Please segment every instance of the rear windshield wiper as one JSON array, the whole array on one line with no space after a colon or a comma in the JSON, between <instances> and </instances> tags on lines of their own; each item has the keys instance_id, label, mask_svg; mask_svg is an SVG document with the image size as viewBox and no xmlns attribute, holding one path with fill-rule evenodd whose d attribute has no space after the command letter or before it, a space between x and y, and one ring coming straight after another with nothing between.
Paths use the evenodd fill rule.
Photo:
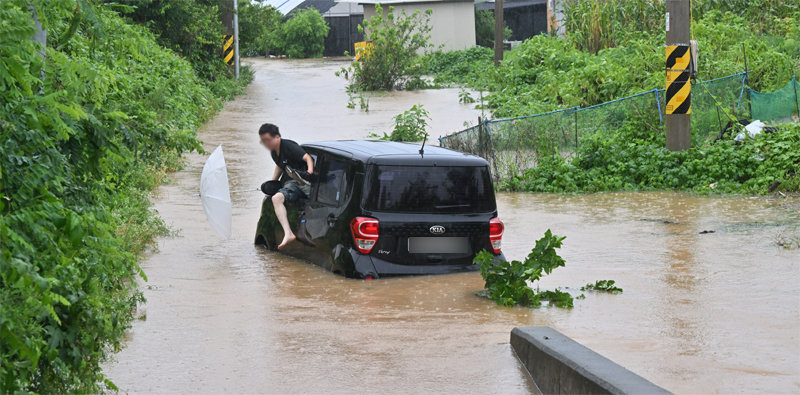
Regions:
<instances>
[{"instance_id":1,"label":"rear windshield wiper","mask_svg":"<svg viewBox=\"0 0 800 395\"><path fill-rule=\"evenodd\" d=\"M458 204L456 205L441 205L433 206L437 209L460 208L467 207L471 207L471 205L469 204Z\"/></svg>"}]
</instances>

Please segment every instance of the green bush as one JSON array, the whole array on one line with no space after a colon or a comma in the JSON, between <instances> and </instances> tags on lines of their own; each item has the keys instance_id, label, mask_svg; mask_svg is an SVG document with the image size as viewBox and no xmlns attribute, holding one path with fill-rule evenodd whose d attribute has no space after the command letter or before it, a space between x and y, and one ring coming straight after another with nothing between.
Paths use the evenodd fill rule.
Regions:
<instances>
[{"instance_id":1,"label":"green bush","mask_svg":"<svg viewBox=\"0 0 800 395\"><path fill-rule=\"evenodd\" d=\"M316 9L310 8L305 9L292 13L289 19L284 22L273 34L269 35L270 38L267 44L271 51L277 54L284 54L292 58L306 58L321 57L324 49L324 43L330 29L327 23L322 16Z\"/></svg>"},{"instance_id":2,"label":"green bush","mask_svg":"<svg viewBox=\"0 0 800 395\"><path fill-rule=\"evenodd\" d=\"M135 23L145 26L154 33L159 44L179 54L191 63L198 75L207 80L214 81L221 75L228 75L227 67L220 55L224 30L219 0L122 0L118 2L132 7L121 7L122 14ZM78 3L90 3L86 0L83 0ZM113 2L107 7L114 7Z\"/></svg>"},{"instance_id":3,"label":"green bush","mask_svg":"<svg viewBox=\"0 0 800 395\"><path fill-rule=\"evenodd\" d=\"M135 279L145 276L137 262L138 255L167 230L150 208L148 194L167 170L175 167L182 152L201 149L194 130L220 107L221 99L213 94L212 86L232 94L242 87L227 78L210 83L198 77L191 63L159 45L152 33L142 26L129 24L114 11L119 4L94 5L90 1L40 0L32 2L49 36L44 61L39 55L42 48L31 40L34 33L29 0L6 0L0 8L0 186L0 393L37 392L49 393L97 392L114 384L105 382L100 366L110 352L119 348L137 303L142 299Z\"/></svg>"},{"instance_id":4,"label":"green bush","mask_svg":"<svg viewBox=\"0 0 800 395\"><path fill-rule=\"evenodd\" d=\"M381 136L374 134L369 135L370 138L378 138L382 140L406 142L418 142L424 140L427 136L427 132L428 120L430 120L429 112L422 107L421 103L402 113L395 116L395 125L390 135L385 133Z\"/></svg>"},{"instance_id":5,"label":"green bush","mask_svg":"<svg viewBox=\"0 0 800 395\"><path fill-rule=\"evenodd\" d=\"M260 56L265 56L270 50L275 48L270 48L272 37L280 28L284 16L275 8L271 6L258 3L254 3L249 0L239 0L239 26L240 48L241 56L247 57Z\"/></svg>"},{"instance_id":6,"label":"green bush","mask_svg":"<svg viewBox=\"0 0 800 395\"><path fill-rule=\"evenodd\" d=\"M494 13L490 10L475 10L475 24L476 42L478 46L493 48L494 46L494 32L495 22ZM503 36L504 40L509 40L514 32L507 26L505 19L504 21L504 29Z\"/></svg>"},{"instance_id":7,"label":"green bush","mask_svg":"<svg viewBox=\"0 0 800 395\"><path fill-rule=\"evenodd\" d=\"M553 302L557 307L573 308L573 298L569 293L558 290L548 291L533 290L528 283L539 280L544 274L551 274L554 269L565 266L565 261L557 254L556 249L561 247L565 236L556 236L548 229L543 237L536 242L534 247L526 258L524 262L516 261L509 262L502 260L495 262L495 256L487 251L483 251L476 255L474 262L480 266L480 272L485 281L485 287L489 297L500 305L511 306L516 305L537 307L545 300Z\"/></svg>"},{"instance_id":8,"label":"green bush","mask_svg":"<svg viewBox=\"0 0 800 395\"><path fill-rule=\"evenodd\" d=\"M430 50L433 46L429 42L431 8L422 13L418 10L408 16L404 10L399 15L394 15L394 7L389 7L385 14L380 4L375 4L376 15L364 21L358 28L365 36L365 40L371 43L371 47L362 54L359 61L354 61L348 68L343 68L336 74L348 80L350 91L365 91L421 88L426 85L421 76L424 70L419 52Z\"/></svg>"},{"instance_id":9,"label":"green bush","mask_svg":"<svg viewBox=\"0 0 800 395\"><path fill-rule=\"evenodd\" d=\"M491 72L493 60L493 50L485 47L478 46L467 49L456 51L437 51L427 55L423 59L423 63L425 67L425 73L434 76L434 82L443 84L450 83L455 83L466 84L474 88L481 88L477 83L481 81L485 81L487 73Z\"/></svg>"}]
</instances>

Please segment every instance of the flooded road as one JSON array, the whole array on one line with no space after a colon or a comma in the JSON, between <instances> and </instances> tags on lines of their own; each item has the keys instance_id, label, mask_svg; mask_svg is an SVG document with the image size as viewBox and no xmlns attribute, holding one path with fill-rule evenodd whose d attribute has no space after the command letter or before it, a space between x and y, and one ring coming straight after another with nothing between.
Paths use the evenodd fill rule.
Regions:
<instances>
[{"instance_id":1,"label":"flooded road","mask_svg":"<svg viewBox=\"0 0 800 395\"><path fill-rule=\"evenodd\" d=\"M473 295L484 286L478 273L367 281L346 280L308 264L252 245L262 197L260 192L233 193L233 237L223 241L208 226L197 194L204 156L191 155L186 167L158 190L154 206L178 235L158 241L159 250L142 263L150 281L142 285L147 298L123 348L106 367L106 374L126 393L354 393L528 393L536 389L509 347L509 332L514 326L549 325L661 386L678 393L756 392L797 393L800 389L800 251L779 248L777 241L800 236L799 202L758 198L708 198L676 193L617 193L576 196L525 194L498 194L499 213L506 224L504 251L509 259L522 259L546 229L567 237L561 253L568 263L541 281L541 288L568 287L574 289L599 279L614 279L625 291L620 296L587 292L572 310L507 308ZM480 112L458 103L458 89L391 93L370 98L369 112L346 108L344 81L332 75L343 62L251 60L257 76L245 95L232 102L199 132L208 151L222 143L233 191L255 188L272 174L273 165L256 132L262 122L277 123L285 137L301 143L327 139L362 138L371 132L390 131L393 116L420 102L431 114L431 139L460 129L464 121L474 122Z\"/></svg>"}]
</instances>

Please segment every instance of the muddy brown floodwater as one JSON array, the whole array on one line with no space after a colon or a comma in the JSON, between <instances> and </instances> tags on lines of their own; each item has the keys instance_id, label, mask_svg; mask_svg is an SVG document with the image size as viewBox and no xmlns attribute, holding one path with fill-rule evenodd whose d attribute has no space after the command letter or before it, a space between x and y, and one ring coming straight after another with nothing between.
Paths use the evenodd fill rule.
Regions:
<instances>
[{"instance_id":1,"label":"muddy brown floodwater","mask_svg":"<svg viewBox=\"0 0 800 395\"><path fill-rule=\"evenodd\" d=\"M568 263L541 281L541 288L568 287L574 290L598 279L614 279L625 291L619 295L589 293L570 310L506 308L475 296L484 284L478 273L362 281L344 279L304 262L253 246L262 195L258 192L233 193L233 238L223 241L207 225L197 193L204 157L191 154L186 167L156 192L155 207L178 235L159 240L157 250L142 263L150 281L142 284L147 303L141 307L124 347L104 369L124 393L528 393L536 389L509 346L509 333L514 326L549 325L657 384L678 393L800 393L800 251L780 248L777 241L800 237L800 212L796 200L730 197L702 197L677 193L613 193L573 196L498 193L499 214L506 224L504 251L509 259L522 259L547 228L567 237L561 253ZM476 119L480 112L458 102L458 89L390 93L370 98L369 112L347 109L344 82L333 75L342 62L251 60L257 76L244 95L232 102L199 132L208 151L222 143L233 191L254 188L271 175L274 165L256 135L261 122L277 123L286 137L301 143L327 139L358 138L391 128L393 116L420 102L431 112L433 137L449 133Z\"/></svg>"}]
</instances>

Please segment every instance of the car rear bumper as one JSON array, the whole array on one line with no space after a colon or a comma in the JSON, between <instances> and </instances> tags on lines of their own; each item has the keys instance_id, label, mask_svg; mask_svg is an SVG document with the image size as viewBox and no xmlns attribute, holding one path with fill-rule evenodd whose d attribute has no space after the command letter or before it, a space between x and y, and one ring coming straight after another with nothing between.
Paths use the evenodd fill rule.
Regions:
<instances>
[{"instance_id":1,"label":"car rear bumper","mask_svg":"<svg viewBox=\"0 0 800 395\"><path fill-rule=\"evenodd\" d=\"M354 270L351 274L351 277L363 279L368 277L375 278L394 276L423 275L444 274L468 272L478 271L479 265L473 264L446 264L448 263L427 265L413 264L401 264L388 261L374 256L362 254L352 248L350 252L353 258L354 266ZM495 255L495 261L501 260L505 260L504 254Z\"/></svg>"}]
</instances>

